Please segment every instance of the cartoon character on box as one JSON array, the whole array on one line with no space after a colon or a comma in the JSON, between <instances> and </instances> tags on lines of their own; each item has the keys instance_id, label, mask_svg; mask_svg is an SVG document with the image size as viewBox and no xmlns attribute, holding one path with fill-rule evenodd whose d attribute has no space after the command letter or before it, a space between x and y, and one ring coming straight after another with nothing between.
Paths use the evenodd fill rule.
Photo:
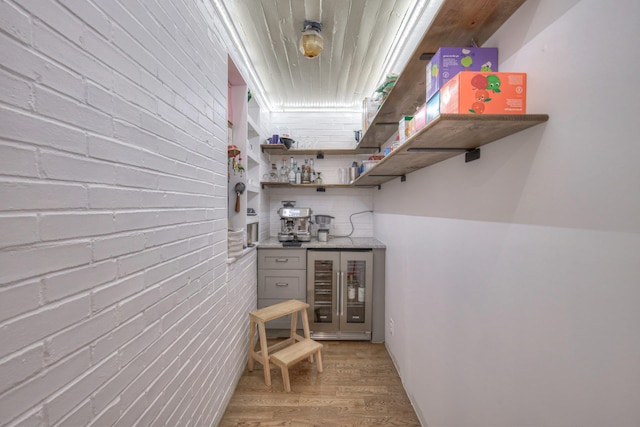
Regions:
<instances>
[{"instance_id":1,"label":"cartoon character on box","mask_svg":"<svg viewBox=\"0 0 640 427\"><path fill-rule=\"evenodd\" d=\"M473 58L469 49L463 49L462 52L463 54L468 55L461 58L460 63L468 71L473 63ZM481 65L480 70L482 72L489 72L493 71L492 68L492 61L488 61Z\"/></svg>"},{"instance_id":2,"label":"cartoon character on box","mask_svg":"<svg viewBox=\"0 0 640 427\"><path fill-rule=\"evenodd\" d=\"M434 63L431 68L431 77L436 78L438 77L439 72L439 68L437 63Z\"/></svg>"},{"instance_id":3,"label":"cartoon character on box","mask_svg":"<svg viewBox=\"0 0 640 427\"><path fill-rule=\"evenodd\" d=\"M478 74L471 79L471 84L475 91L475 101L469 110L471 113L480 114L484 113L486 103L491 101L490 92L500 93L500 85L501 83L499 77L495 75L490 75L486 76Z\"/></svg>"}]
</instances>

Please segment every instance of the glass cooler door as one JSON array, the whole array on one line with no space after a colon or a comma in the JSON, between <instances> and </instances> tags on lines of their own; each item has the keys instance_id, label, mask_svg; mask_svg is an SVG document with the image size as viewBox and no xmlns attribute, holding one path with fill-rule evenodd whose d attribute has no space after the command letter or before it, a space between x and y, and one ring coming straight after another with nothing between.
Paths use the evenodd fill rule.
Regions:
<instances>
[{"instance_id":1,"label":"glass cooler door","mask_svg":"<svg viewBox=\"0 0 640 427\"><path fill-rule=\"evenodd\" d=\"M311 310L309 318L312 330L319 331L326 331L335 330L339 323L339 309L338 282L339 274L338 270L339 264L339 255L332 252L309 252L308 259L308 290L307 295Z\"/></svg>"},{"instance_id":2,"label":"glass cooler door","mask_svg":"<svg viewBox=\"0 0 640 427\"><path fill-rule=\"evenodd\" d=\"M346 331L370 330L371 320L371 305L372 297L371 293L372 275L372 257L371 253L356 252L343 252L341 262L341 273L343 292L343 301L344 301L341 320L341 330Z\"/></svg>"}]
</instances>

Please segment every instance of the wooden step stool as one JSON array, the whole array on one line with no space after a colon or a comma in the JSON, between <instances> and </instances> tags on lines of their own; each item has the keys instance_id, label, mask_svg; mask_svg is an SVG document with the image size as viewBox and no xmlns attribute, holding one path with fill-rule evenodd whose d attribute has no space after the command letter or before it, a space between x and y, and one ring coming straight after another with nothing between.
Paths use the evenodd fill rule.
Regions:
<instances>
[{"instance_id":1,"label":"wooden step stool","mask_svg":"<svg viewBox=\"0 0 640 427\"><path fill-rule=\"evenodd\" d=\"M317 372L322 372L322 365L321 354L322 344L312 340L310 334L307 311L309 304L296 300L289 300L274 305L250 312L250 328L249 347L248 370L252 372L255 359L262 364L264 368L265 385L271 386L270 362L280 367L282 371L284 387L287 392L291 392L288 368L294 364L308 357L310 362L313 363L313 355L317 355ZM291 314L291 321L290 338L271 346L267 345L265 322L279 318ZM296 333L298 313L301 312L304 338ZM259 336L260 350L256 352L255 331L257 325Z\"/></svg>"}]
</instances>

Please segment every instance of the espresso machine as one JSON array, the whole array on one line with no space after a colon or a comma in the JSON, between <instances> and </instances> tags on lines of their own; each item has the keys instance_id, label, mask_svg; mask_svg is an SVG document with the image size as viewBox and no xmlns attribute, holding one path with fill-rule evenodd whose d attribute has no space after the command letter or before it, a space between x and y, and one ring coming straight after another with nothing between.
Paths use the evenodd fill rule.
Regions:
<instances>
[{"instance_id":1,"label":"espresso machine","mask_svg":"<svg viewBox=\"0 0 640 427\"><path fill-rule=\"evenodd\" d=\"M289 203L277 211L281 219L281 229L278 235L278 241L283 242L289 242L293 241L304 242L309 242L311 239L311 234L310 227L312 210L309 208L296 208Z\"/></svg>"}]
</instances>

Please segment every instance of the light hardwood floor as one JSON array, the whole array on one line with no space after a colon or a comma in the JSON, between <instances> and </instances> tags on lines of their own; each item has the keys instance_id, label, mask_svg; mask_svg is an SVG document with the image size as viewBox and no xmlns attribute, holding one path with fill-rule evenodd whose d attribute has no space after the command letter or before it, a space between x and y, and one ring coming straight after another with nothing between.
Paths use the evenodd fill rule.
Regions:
<instances>
[{"instance_id":1,"label":"light hardwood floor","mask_svg":"<svg viewBox=\"0 0 640 427\"><path fill-rule=\"evenodd\" d=\"M321 341L324 346L322 353L324 373L317 373L315 365L304 360L289 369L292 392L284 393L280 368L271 368L272 387L265 386L262 366L256 363L253 372L244 371L219 427L244 426L268 427L276 426L325 427L368 426L421 426L418 419L402 386L400 378L384 345L365 342L335 341Z\"/></svg>"}]
</instances>

